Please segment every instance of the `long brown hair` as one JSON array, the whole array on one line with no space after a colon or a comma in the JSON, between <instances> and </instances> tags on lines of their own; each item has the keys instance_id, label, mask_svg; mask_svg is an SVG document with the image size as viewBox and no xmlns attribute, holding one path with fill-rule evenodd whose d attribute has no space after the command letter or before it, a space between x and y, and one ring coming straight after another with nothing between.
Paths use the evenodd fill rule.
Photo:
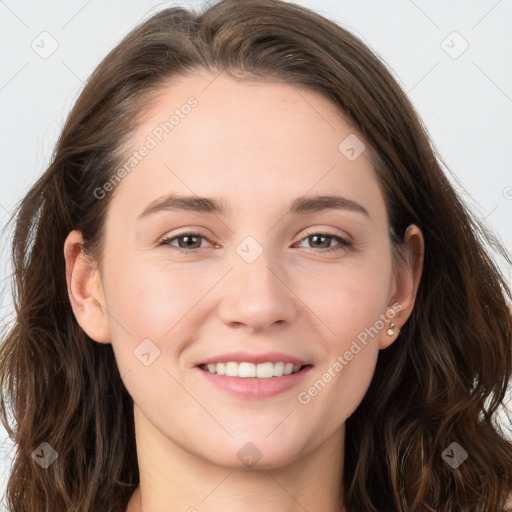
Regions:
<instances>
[{"instance_id":1,"label":"long brown hair","mask_svg":"<svg viewBox=\"0 0 512 512\"><path fill-rule=\"evenodd\" d=\"M424 269L415 306L397 341L379 355L374 377L362 402L347 421L343 487L347 511L415 511L501 512L512 489L512 445L496 420L512 373L512 322L509 307L511 292L489 249L512 263L501 243L466 207L443 173L439 158L415 110L383 63L356 37L333 22L301 6L276 0L223 0L198 12L175 7L159 11L127 35L96 68L68 116L48 169L23 198L10 221L15 221L12 247L15 318L3 336L0 350L1 418L17 448L6 494L11 512L123 512L139 481L133 419L133 403L119 375L111 345L92 342L76 323L67 294L63 243L70 230L79 229L85 238L84 249L100 261L105 216L112 193L99 201L93 192L111 178L122 161L122 149L158 91L168 86L172 77L198 70L225 73L242 80L247 77L304 85L332 100L376 154L375 166L385 197L396 248L401 246L406 227L413 222L421 228L425 239ZM32 454L45 441L59 454L50 466L43 470ZM454 469L442 454L455 442L469 454L466 460ZM7 406L11 406L18 429L10 429Z\"/></svg>"}]
</instances>

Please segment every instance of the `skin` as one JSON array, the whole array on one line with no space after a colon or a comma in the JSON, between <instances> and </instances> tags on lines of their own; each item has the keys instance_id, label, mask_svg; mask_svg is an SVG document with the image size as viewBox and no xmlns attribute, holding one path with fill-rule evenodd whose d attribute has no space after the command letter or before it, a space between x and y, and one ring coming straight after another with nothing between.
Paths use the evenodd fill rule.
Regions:
<instances>
[{"instance_id":1,"label":"skin","mask_svg":"<svg viewBox=\"0 0 512 512\"><path fill-rule=\"evenodd\" d=\"M412 310L422 268L424 238L417 226L410 226L405 239L413 257L407 264L393 270L385 202L366 150L352 162L337 147L350 134L356 133L328 99L308 89L267 82L238 82L225 75L196 74L176 80L166 88L130 142L132 150L140 147L154 128L193 95L199 103L117 186L106 219L106 240L101 266L86 259L80 251L81 233L72 231L64 244L69 295L77 322L96 343L111 343L123 381L134 401L137 449L141 482L128 507L129 512L193 511L260 511L264 505L268 510L333 512L340 509L346 419L353 413L369 388L379 351L393 343ZM206 358L238 350L257 353L277 351L298 356L313 365L306 379L296 387L268 399L237 397L208 383L195 366ZM172 192L224 199L230 211L224 216L193 212L161 211L137 221L137 217L152 201ZM388 336L389 320L338 373L306 405L297 401L298 392L307 391L346 352L360 333L393 310L395 331ZM284 215L293 199L312 194L338 194L357 202L368 211L368 217L356 211L331 209L309 214ZM147 337L160 349L160 356L147 367L132 353ZM253 236L263 252L250 264L235 250L247 236ZM191 244L197 253L181 254L176 251L187 243L181 238L159 247L161 239L193 231L202 235ZM244 466L236 453L250 441L263 456L253 467ZM351 247L341 246L335 236L351 239ZM334 238L310 239L314 233L329 234ZM321 252L336 245L340 251Z\"/></svg>"}]
</instances>

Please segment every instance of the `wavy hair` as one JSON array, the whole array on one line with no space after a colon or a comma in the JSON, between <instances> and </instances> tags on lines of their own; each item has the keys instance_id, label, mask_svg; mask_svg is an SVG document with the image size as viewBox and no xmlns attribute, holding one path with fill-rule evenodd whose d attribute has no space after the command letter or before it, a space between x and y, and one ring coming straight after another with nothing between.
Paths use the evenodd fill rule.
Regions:
<instances>
[{"instance_id":1,"label":"wavy hair","mask_svg":"<svg viewBox=\"0 0 512 512\"><path fill-rule=\"evenodd\" d=\"M125 146L159 91L172 85L172 78L197 71L224 72L237 80L256 79L305 86L329 98L375 153L374 165L385 199L395 249L403 246L404 231L411 222L421 227L425 241L424 269L414 308L397 341L379 354L374 377L360 405L347 420L343 486L347 512L425 512L502 512L512 489L512 445L497 421L512 374L512 344L511 291L490 250L511 264L510 256L497 238L464 203L443 172L441 160L413 106L384 64L360 39L332 21L304 7L276 0L223 0L198 11L175 7L156 12L129 33L94 70L67 118L47 169L17 206L8 226L14 225L12 239L14 318L4 331L0 351L1 419L17 448L6 490L10 512L123 512L139 481L133 417L133 403L119 374L111 345L93 342L76 323L67 294L63 245L70 230L79 229L84 237L84 251L100 261L106 213L112 194L99 201L93 191L109 180L122 161ZM465 462L455 469L444 461L443 452L455 441L469 454ZM59 454L56 460L43 471L32 454L45 441ZM10 405L16 427L7 419Z\"/></svg>"}]
</instances>

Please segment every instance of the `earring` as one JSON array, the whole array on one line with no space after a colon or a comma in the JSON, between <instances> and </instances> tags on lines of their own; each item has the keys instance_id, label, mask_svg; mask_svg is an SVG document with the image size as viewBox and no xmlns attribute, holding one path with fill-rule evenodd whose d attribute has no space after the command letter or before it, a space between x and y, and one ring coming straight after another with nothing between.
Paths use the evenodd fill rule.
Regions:
<instances>
[{"instance_id":1,"label":"earring","mask_svg":"<svg viewBox=\"0 0 512 512\"><path fill-rule=\"evenodd\" d=\"M388 328L387 333L390 337L391 336L394 334L394 330L393 330L395 326L395 324L393 323L391 323L389 329Z\"/></svg>"}]
</instances>

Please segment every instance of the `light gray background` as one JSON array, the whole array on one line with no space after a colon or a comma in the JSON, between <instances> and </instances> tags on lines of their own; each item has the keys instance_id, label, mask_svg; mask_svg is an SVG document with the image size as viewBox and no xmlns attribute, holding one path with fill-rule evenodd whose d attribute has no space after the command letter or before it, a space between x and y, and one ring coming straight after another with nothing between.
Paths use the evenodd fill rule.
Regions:
<instances>
[{"instance_id":1,"label":"light gray background","mask_svg":"<svg viewBox=\"0 0 512 512\"><path fill-rule=\"evenodd\" d=\"M297 0L299 4L306 6L338 22L360 37L384 60L415 105L441 155L464 189L470 204L500 236L508 250L512 251L512 71L510 56L512 52L512 0L396 0L385 2L374 0ZM201 1L158 2L137 0L68 0L26 1L0 0L0 105L1 111L0 228L13 207L49 163L52 151L67 114L89 75L107 52L133 27L151 14L165 7L176 5L200 7ZM14 450L0 426L0 496L4 496L5 484ZM9 272L5 242L2 237L0 279ZM9 295L5 294L0 304L2 320L11 310ZM51 50L51 44L58 44L56 51L47 58L42 58L33 48L41 52ZM511 270L500 264L511 282Z\"/></svg>"}]
</instances>

